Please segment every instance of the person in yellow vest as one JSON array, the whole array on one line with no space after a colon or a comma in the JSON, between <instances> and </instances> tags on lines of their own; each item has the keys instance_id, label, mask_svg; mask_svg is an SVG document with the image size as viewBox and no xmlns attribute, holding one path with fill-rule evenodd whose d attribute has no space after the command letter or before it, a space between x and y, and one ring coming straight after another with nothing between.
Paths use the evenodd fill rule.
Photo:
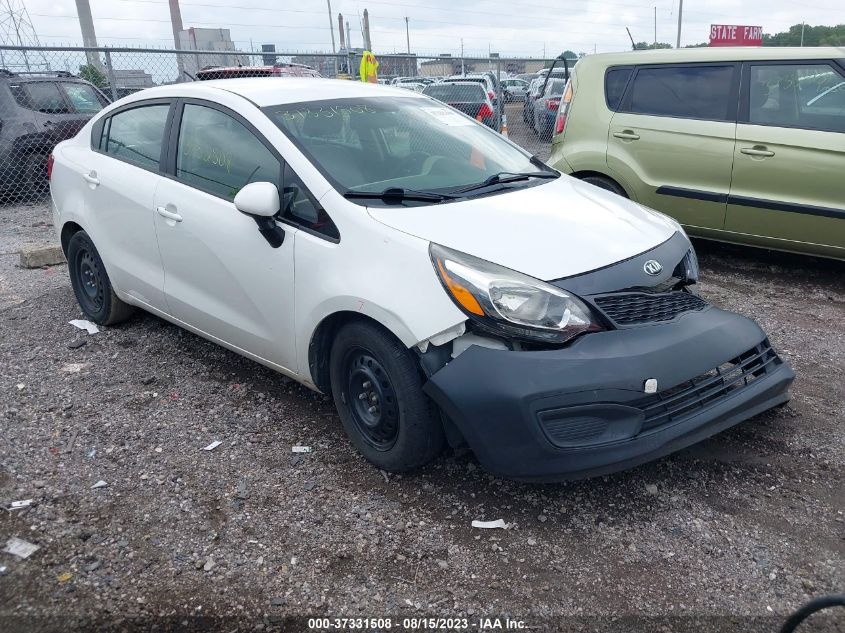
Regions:
<instances>
[{"instance_id":1,"label":"person in yellow vest","mask_svg":"<svg viewBox=\"0 0 845 633\"><path fill-rule=\"evenodd\" d=\"M377 74L377 69L379 64L374 54L369 51L363 51L360 67L360 80L363 82L378 83Z\"/></svg>"}]
</instances>

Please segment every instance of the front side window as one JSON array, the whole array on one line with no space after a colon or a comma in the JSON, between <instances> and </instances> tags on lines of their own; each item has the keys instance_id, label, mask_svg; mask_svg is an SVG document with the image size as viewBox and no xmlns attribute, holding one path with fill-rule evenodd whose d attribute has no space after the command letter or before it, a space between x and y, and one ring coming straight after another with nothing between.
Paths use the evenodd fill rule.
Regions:
<instances>
[{"instance_id":1,"label":"front side window","mask_svg":"<svg viewBox=\"0 0 845 633\"><path fill-rule=\"evenodd\" d=\"M89 85L80 83L62 82L62 87L75 112L80 113L95 113L100 111L105 105L95 90Z\"/></svg>"},{"instance_id":2,"label":"front side window","mask_svg":"<svg viewBox=\"0 0 845 633\"><path fill-rule=\"evenodd\" d=\"M165 128L170 105L166 104L154 104L125 110L111 116L104 127L104 133L101 146L108 154L139 166L157 170L159 166Z\"/></svg>"},{"instance_id":3,"label":"front side window","mask_svg":"<svg viewBox=\"0 0 845 633\"><path fill-rule=\"evenodd\" d=\"M310 194L301 180L290 167L286 164L284 169L281 213L284 218L295 224L335 239L339 239L339 233L336 227L324 209Z\"/></svg>"},{"instance_id":4,"label":"front side window","mask_svg":"<svg viewBox=\"0 0 845 633\"><path fill-rule=\"evenodd\" d=\"M201 105L185 104L179 135L176 163L176 177L181 181L229 200L233 200L238 191L249 183L265 181L278 184L282 165L273 154L255 135L236 119L218 110Z\"/></svg>"},{"instance_id":5,"label":"front side window","mask_svg":"<svg viewBox=\"0 0 845 633\"><path fill-rule=\"evenodd\" d=\"M734 66L668 66L666 67L640 68L634 78L628 111L632 113L649 115L721 121L735 119L736 106L732 107L732 90L734 71Z\"/></svg>"},{"instance_id":6,"label":"front side window","mask_svg":"<svg viewBox=\"0 0 845 633\"><path fill-rule=\"evenodd\" d=\"M271 106L263 109L270 118L327 177L341 193L381 191L398 188L407 190L447 192L476 184L500 173L540 172L549 178L554 174L494 132L447 106L426 99L397 97L342 99Z\"/></svg>"},{"instance_id":7,"label":"front side window","mask_svg":"<svg viewBox=\"0 0 845 633\"><path fill-rule=\"evenodd\" d=\"M749 122L754 124L845 132L845 78L827 63L809 63L808 64L752 65L749 74Z\"/></svg>"}]
</instances>

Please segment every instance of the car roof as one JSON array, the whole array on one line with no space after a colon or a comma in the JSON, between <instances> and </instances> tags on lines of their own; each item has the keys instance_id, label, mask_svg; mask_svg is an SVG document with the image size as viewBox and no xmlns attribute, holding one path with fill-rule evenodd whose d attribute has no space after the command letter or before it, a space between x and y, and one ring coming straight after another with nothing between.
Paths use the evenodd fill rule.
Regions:
<instances>
[{"instance_id":1,"label":"car roof","mask_svg":"<svg viewBox=\"0 0 845 633\"><path fill-rule=\"evenodd\" d=\"M614 65L671 63L748 61L763 60L845 59L845 47L773 47L707 47L676 49L643 50L589 55L578 61L579 65L591 65L595 64L607 66Z\"/></svg>"},{"instance_id":2,"label":"car roof","mask_svg":"<svg viewBox=\"0 0 845 633\"><path fill-rule=\"evenodd\" d=\"M259 107L292 103L348 98L376 97L381 96L400 96L414 98L426 98L395 87L356 81L317 78L285 77L232 78L184 83L148 88L134 95L138 98L132 100L180 96L212 99L221 91L237 94L252 102Z\"/></svg>"}]
</instances>

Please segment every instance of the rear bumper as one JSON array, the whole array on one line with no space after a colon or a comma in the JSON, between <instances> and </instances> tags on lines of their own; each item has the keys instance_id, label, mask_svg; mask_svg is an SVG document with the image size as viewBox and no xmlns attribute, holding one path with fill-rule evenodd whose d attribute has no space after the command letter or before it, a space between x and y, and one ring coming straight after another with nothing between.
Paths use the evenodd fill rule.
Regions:
<instances>
[{"instance_id":1,"label":"rear bumper","mask_svg":"<svg viewBox=\"0 0 845 633\"><path fill-rule=\"evenodd\" d=\"M752 320L712 307L702 312L689 313L670 323L586 335L565 349L533 352L515 352L471 347L431 377L424 389L454 421L484 467L497 475L519 480L550 481L584 478L623 470L677 451L786 401L794 373L769 347L765 334ZM643 389L646 379L656 378L660 395L646 395Z\"/></svg>"}]
</instances>

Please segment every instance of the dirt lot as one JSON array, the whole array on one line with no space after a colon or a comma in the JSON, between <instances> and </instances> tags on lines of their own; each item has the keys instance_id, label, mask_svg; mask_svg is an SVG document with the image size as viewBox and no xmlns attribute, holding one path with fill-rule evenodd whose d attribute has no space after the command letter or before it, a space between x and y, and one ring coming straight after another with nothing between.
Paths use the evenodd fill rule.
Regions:
<instances>
[{"instance_id":1,"label":"dirt lot","mask_svg":"<svg viewBox=\"0 0 845 633\"><path fill-rule=\"evenodd\" d=\"M535 629L583 631L776 631L786 614L811 597L845 589L845 268L843 264L699 243L704 295L717 304L757 318L798 374L791 403L672 457L615 476L559 485L523 485L488 477L471 457L446 456L414 477L383 476L350 448L329 400L147 314L90 336L66 323L80 316L63 266L33 270L18 269L16 251L22 243L49 243L53 239L46 207L0 207L0 506L32 497L30 509L0 512L0 544L15 536L41 546L26 561L0 552L0 630L184 629L199 626L225 630L307 630L307 622L292 616L393 616L396 630L403 616L467 616L469 630L479 630L479 617L510 616ZM511 525L508 530L473 530L471 520L501 518ZM799 631L844 631L845 618L823 620ZM311 454L292 455L292 445L313 446ZM223 443L211 452L199 450L215 439Z\"/></svg>"}]
</instances>

